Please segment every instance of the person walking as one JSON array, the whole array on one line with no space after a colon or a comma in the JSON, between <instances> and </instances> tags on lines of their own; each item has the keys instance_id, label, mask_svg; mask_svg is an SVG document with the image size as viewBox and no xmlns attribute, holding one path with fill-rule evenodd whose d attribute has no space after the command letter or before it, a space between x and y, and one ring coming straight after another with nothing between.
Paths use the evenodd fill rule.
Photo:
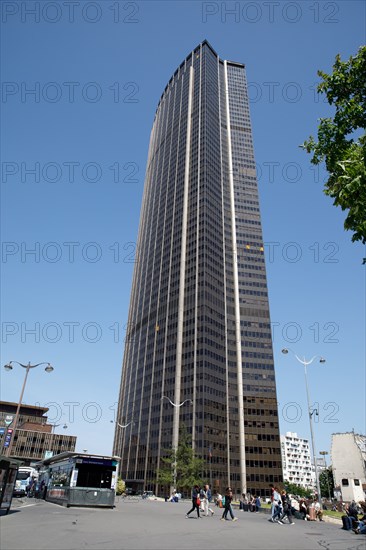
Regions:
<instances>
[{"instance_id":1,"label":"person walking","mask_svg":"<svg viewBox=\"0 0 366 550\"><path fill-rule=\"evenodd\" d=\"M192 507L190 511L186 514L186 518L189 518L189 514L195 510L196 508L197 513L197 517L199 520L200 516L200 501L199 497L200 493L200 489L199 485L195 485L192 490Z\"/></svg>"},{"instance_id":2,"label":"person walking","mask_svg":"<svg viewBox=\"0 0 366 550\"><path fill-rule=\"evenodd\" d=\"M203 492L203 507L205 516L207 517L210 511L212 517L214 515L214 511L210 508L210 503L212 499L212 493L209 485L207 483L204 487Z\"/></svg>"},{"instance_id":3,"label":"person walking","mask_svg":"<svg viewBox=\"0 0 366 550\"><path fill-rule=\"evenodd\" d=\"M280 519L281 523L286 516L290 525L294 525L292 514L291 505L291 500L289 496L287 494L285 490L283 490L281 496L283 511L283 513Z\"/></svg>"},{"instance_id":4,"label":"person walking","mask_svg":"<svg viewBox=\"0 0 366 550\"><path fill-rule=\"evenodd\" d=\"M272 501L271 513L271 517L269 521L282 523L280 519L282 512L282 501L277 487L273 487L273 492L271 497Z\"/></svg>"},{"instance_id":5,"label":"person walking","mask_svg":"<svg viewBox=\"0 0 366 550\"><path fill-rule=\"evenodd\" d=\"M259 496L256 496L255 499L255 512L258 513L259 513L259 512L261 508L261 500Z\"/></svg>"},{"instance_id":6,"label":"person walking","mask_svg":"<svg viewBox=\"0 0 366 550\"><path fill-rule=\"evenodd\" d=\"M221 520L224 521L227 519L227 515L230 511L230 514L232 521L237 521L237 518L234 516L231 505L233 499L233 495L231 487L226 488L225 497L225 505L223 514Z\"/></svg>"}]
</instances>

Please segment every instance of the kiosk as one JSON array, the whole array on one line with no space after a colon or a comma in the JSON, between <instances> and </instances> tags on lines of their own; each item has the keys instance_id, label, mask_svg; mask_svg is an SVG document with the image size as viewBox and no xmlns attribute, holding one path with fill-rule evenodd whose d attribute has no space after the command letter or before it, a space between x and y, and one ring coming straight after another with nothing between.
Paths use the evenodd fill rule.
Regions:
<instances>
[{"instance_id":1,"label":"kiosk","mask_svg":"<svg viewBox=\"0 0 366 550\"><path fill-rule=\"evenodd\" d=\"M48 501L66 506L114 507L116 486L118 473L119 457L115 457L69 452L65 452L43 460L36 465L39 472L39 487L40 495Z\"/></svg>"}]
</instances>

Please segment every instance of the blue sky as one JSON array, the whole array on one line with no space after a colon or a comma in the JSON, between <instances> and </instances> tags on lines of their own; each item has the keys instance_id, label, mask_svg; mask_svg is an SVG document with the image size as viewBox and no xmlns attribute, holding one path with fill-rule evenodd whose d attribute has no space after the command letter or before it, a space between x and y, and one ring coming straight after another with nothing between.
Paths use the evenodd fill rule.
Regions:
<instances>
[{"instance_id":1,"label":"blue sky","mask_svg":"<svg viewBox=\"0 0 366 550\"><path fill-rule=\"evenodd\" d=\"M315 92L318 68L330 72L336 53L347 59L365 42L365 6L363 2L124 2L101 0L94 2L2 2L2 242L2 365L11 360L35 363L49 360L56 369L49 375L40 367L31 371L23 402L50 406L49 419L58 425L68 424L66 433L78 435L77 450L109 454L112 448L114 412L118 396L130 291L149 137L155 110L162 91L178 65L199 42L206 38L222 58L246 63L248 80L266 256L281 429L309 437L303 367L290 355L281 355L282 347L291 347L300 357L325 356L324 366L315 361L309 368L310 398L320 407L315 432L317 450L330 450L331 433L347 431L365 432L365 274L361 264L364 251L343 229L344 214L323 194L324 170L311 167L309 156L298 147L310 134L316 134L317 120L333 112ZM10 374L1 369L1 400L18 401L24 370L17 366Z\"/></svg>"}]
</instances>

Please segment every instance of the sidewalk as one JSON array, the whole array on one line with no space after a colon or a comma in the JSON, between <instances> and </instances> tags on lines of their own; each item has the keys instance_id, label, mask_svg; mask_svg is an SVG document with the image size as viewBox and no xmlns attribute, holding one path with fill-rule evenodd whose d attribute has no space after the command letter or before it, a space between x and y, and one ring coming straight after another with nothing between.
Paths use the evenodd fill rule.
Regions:
<instances>
[{"instance_id":1,"label":"sidewalk","mask_svg":"<svg viewBox=\"0 0 366 550\"><path fill-rule=\"evenodd\" d=\"M324 513L323 518L324 523L328 523L339 526L342 526L342 520L339 518L335 518L327 516ZM258 513L270 515L272 509L268 508L263 508L261 507ZM237 510L235 511L241 512L239 509L239 504L235 503L234 502L233 507ZM305 520L297 519L295 517L295 521L303 522ZM251 512L250 511L246 512L242 512L246 514L247 513L252 514L255 512ZM313 523L317 523L314 521L310 522Z\"/></svg>"}]
</instances>

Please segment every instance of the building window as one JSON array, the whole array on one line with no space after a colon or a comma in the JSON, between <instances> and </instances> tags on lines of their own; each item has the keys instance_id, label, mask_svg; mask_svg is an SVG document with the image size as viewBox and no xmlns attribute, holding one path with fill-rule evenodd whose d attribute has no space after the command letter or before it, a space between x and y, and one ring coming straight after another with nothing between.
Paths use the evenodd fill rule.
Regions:
<instances>
[{"instance_id":1,"label":"building window","mask_svg":"<svg viewBox=\"0 0 366 550\"><path fill-rule=\"evenodd\" d=\"M359 479L354 479L354 485L356 486L360 486L360 482Z\"/></svg>"},{"instance_id":2,"label":"building window","mask_svg":"<svg viewBox=\"0 0 366 550\"><path fill-rule=\"evenodd\" d=\"M342 486L349 486L349 482L348 479L344 478L343 480L342 478Z\"/></svg>"}]
</instances>

